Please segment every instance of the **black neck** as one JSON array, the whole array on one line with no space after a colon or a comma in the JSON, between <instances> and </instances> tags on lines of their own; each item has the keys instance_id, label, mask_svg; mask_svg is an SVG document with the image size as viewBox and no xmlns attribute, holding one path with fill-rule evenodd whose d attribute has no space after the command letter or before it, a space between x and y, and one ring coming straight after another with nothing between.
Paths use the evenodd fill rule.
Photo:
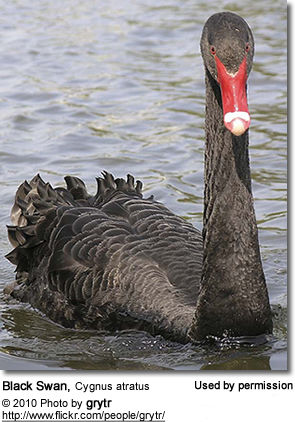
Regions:
<instances>
[{"instance_id":1,"label":"black neck","mask_svg":"<svg viewBox=\"0 0 295 422\"><path fill-rule=\"evenodd\" d=\"M204 253L201 286L194 323L191 332L191 336L198 339L210 335L222 336L226 332L233 336L255 335L271 331L271 323L269 303L259 250L257 226L253 204L248 147L248 130L242 136L236 137L224 127L220 88L207 71L206 76L206 139L205 162L205 181L203 227Z\"/></svg>"},{"instance_id":2,"label":"black neck","mask_svg":"<svg viewBox=\"0 0 295 422\"><path fill-rule=\"evenodd\" d=\"M203 233L204 241L208 240L206 235L208 225L210 226L210 221L215 218L223 220L232 217L239 230L240 226L241 215L236 213L231 203L237 201L242 202L243 210L248 204L247 213L251 207L252 222L256 228L256 223L252 201L252 194L248 144L249 142L248 130L241 136L237 137L231 134L231 132L225 128L223 121L223 113L221 103L220 88L207 71L206 78L206 119L205 123L206 127L205 172L205 188L204 192ZM216 215L216 206L223 208ZM225 194L227 191L227 195L221 203L221 200ZM227 230L221 224L220 230ZM234 187L234 191L229 189ZM233 232L229 232L230 236Z\"/></svg>"}]
</instances>

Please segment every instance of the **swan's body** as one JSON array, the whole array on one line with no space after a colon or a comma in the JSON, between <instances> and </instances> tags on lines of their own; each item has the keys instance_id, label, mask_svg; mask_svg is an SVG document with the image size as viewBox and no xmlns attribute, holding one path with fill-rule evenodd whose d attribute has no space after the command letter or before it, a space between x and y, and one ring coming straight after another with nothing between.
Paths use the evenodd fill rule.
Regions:
<instances>
[{"instance_id":1,"label":"swan's body","mask_svg":"<svg viewBox=\"0 0 295 422\"><path fill-rule=\"evenodd\" d=\"M18 189L12 213L13 226L8 229L11 242L15 248L7 257L17 266L17 281L11 291L12 295L35 306L55 321L71 327L91 327L100 330L117 330L125 328L143 329L182 342L199 340L211 335L252 336L272 331L270 306L260 256L256 222L253 203L248 153L248 129L250 122L246 98L246 79L251 67L254 45L251 32L247 24L238 16L230 13L212 15L205 25L201 43L206 75L206 131L204 225L203 235L191 225L151 198L143 199L140 181L135 185L132 177L116 180L108 173L98 180L98 192L90 197L81 179L66 177L67 188L53 188L37 176L29 183L25 182ZM242 95L235 94L234 110L228 99L232 85L237 93L238 86L242 86Z\"/></svg>"}]
</instances>

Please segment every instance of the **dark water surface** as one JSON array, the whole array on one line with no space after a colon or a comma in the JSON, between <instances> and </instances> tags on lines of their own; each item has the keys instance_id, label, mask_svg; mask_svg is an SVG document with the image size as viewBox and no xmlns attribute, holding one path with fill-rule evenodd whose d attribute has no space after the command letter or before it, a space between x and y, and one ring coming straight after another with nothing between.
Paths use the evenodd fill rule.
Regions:
<instances>
[{"instance_id":1,"label":"dark water surface","mask_svg":"<svg viewBox=\"0 0 295 422\"><path fill-rule=\"evenodd\" d=\"M27 305L0 297L0 367L12 369L182 369L285 369L287 365L287 310L286 171L287 149L286 122L286 2L267 0L248 3L236 1L156 0L123 1L113 0L66 0L62 2L11 0L0 5L0 126L1 186L0 235L0 289L14 278L13 267L3 257L11 248L8 242L5 225L9 223L9 214L16 188L24 179L30 179L37 171L54 185L62 185L65 173L83 177L91 191L95 189L95 177L103 168L123 177L129 171L144 182L146 192L154 195L176 213L188 219L199 229L202 225L204 123L204 85L203 66L199 51L199 39L204 22L214 11L229 10L241 14L249 23L254 33L256 44L255 64L249 82L249 100L252 123L250 132L252 177L263 261L274 315L275 330L266 343L258 345L183 346L140 332L130 332L101 336L93 331L74 331L57 326Z\"/></svg>"}]
</instances>

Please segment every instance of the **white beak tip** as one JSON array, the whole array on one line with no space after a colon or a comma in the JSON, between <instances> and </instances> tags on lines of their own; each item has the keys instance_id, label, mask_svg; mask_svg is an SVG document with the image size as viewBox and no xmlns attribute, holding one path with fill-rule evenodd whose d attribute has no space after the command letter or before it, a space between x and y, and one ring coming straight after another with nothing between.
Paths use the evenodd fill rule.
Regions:
<instances>
[{"instance_id":1,"label":"white beak tip","mask_svg":"<svg viewBox=\"0 0 295 422\"><path fill-rule=\"evenodd\" d=\"M231 113L226 113L224 117L224 123L227 129L236 136L240 136L249 128L250 124L250 118L249 113L245 112L235 112Z\"/></svg>"},{"instance_id":2,"label":"white beak tip","mask_svg":"<svg viewBox=\"0 0 295 422\"><path fill-rule=\"evenodd\" d=\"M235 119L230 123L232 123L231 126L232 126L231 131L235 136L241 136L246 130L248 126L247 126L243 120L239 119Z\"/></svg>"}]
</instances>

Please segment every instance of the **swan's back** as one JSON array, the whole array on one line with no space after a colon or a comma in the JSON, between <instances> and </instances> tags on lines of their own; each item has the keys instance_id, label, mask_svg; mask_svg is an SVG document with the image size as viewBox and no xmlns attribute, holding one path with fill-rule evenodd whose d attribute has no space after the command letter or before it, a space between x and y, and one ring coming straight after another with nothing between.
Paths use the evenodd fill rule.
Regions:
<instances>
[{"instance_id":1,"label":"swan's back","mask_svg":"<svg viewBox=\"0 0 295 422\"><path fill-rule=\"evenodd\" d=\"M17 282L12 290L13 296L30 303L48 315L51 319L70 327L85 326L106 329L139 328L158 333L164 332L172 338L185 339L195 308L202 264L202 238L200 232L183 219L175 215L160 203L154 201L152 197L144 199L141 192L141 182L134 183L133 176L128 176L127 181L115 178L106 172L103 178L98 178L98 192L93 196L89 195L83 182L78 178L66 177L67 188L53 188L36 175L30 183L24 182L17 191L11 217L14 226L8 228L10 241L15 248L7 257L17 268Z\"/></svg>"}]
</instances>

